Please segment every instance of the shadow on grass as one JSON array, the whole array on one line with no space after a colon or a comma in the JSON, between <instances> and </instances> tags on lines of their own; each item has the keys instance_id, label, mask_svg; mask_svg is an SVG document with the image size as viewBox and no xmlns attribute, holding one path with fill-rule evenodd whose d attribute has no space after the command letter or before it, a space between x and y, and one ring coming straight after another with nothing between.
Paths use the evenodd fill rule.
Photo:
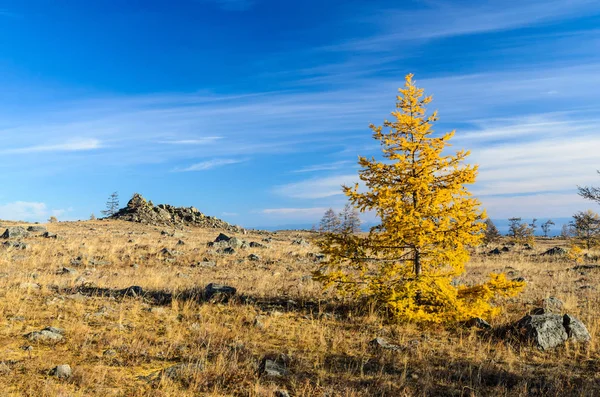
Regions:
<instances>
[{"instance_id":1,"label":"shadow on grass","mask_svg":"<svg viewBox=\"0 0 600 397\"><path fill-rule=\"evenodd\" d=\"M148 304L160 306L169 306L174 300L183 301L191 301L199 304L208 303L225 303L255 306L265 311L295 312L332 319L346 318L349 312L355 314L359 311L364 311L365 305L351 304L336 302L327 302L315 300L298 299L294 300L284 297L260 297L243 294L236 294L235 290L222 292L210 288L213 283L204 288L197 287L176 292L171 292L164 290L146 290L138 286L132 286L121 289L104 288L93 286L78 286L62 292L73 294L78 293L86 296L101 297L124 298L128 297L142 299Z\"/></svg>"}]
</instances>

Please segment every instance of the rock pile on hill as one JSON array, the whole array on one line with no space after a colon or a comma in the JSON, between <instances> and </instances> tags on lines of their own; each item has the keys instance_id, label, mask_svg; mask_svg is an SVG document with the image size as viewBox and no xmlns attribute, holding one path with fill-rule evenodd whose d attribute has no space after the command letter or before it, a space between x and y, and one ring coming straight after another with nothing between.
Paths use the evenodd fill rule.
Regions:
<instances>
[{"instance_id":1,"label":"rock pile on hill","mask_svg":"<svg viewBox=\"0 0 600 397\"><path fill-rule=\"evenodd\" d=\"M242 228L228 223L215 217L205 215L197 209L193 207L176 207L166 204L162 204L155 206L152 201L148 201L137 192L128 203L126 207L121 209L109 218L157 226L169 226L173 227L190 226L194 226L208 228L217 228L239 233L245 232Z\"/></svg>"}]
</instances>

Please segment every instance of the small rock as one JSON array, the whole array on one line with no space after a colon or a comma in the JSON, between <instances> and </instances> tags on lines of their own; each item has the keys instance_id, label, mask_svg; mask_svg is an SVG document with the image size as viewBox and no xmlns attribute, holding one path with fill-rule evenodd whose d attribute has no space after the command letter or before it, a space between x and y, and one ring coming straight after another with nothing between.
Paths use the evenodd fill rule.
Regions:
<instances>
[{"instance_id":1,"label":"small rock","mask_svg":"<svg viewBox=\"0 0 600 397\"><path fill-rule=\"evenodd\" d=\"M287 375L288 371L284 363L280 363L274 360L265 358L262 363L261 368L261 374L269 376L278 377L282 377Z\"/></svg>"},{"instance_id":2,"label":"small rock","mask_svg":"<svg viewBox=\"0 0 600 397\"><path fill-rule=\"evenodd\" d=\"M473 318L472 318L464 323L466 327L474 327L482 329L490 329L492 328L490 324L481 318L477 317Z\"/></svg>"},{"instance_id":3,"label":"small rock","mask_svg":"<svg viewBox=\"0 0 600 397\"><path fill-rule=\"evenodd\" d=\"M260 257L258 255L254 254L250 254L248 257L249 260L252 261L260 261Z\"/></svg>"},{"instance_id":4,"label":"small rock","mask_svg":"<svg viewBox=\"0 0 600 397\"><path fill-rule=\"evenodd\" d=\"M287 391L283 390L277 390L274 395L276 397L290 397L289 393Z\"/></svg>"},{"instance_id":5,"label":"small rock","mask_svg":"<svg viewBox=\"0 0 600 397\"><path fill-rule=\"evenodd\" d=\"M45 238L51 238L56 239L58 238L57 234L49 232L45 232L42 236Z\"/></svg>"},{"instance_id":6,"label":"small rock","mask_svg":"<svg viewBox=\"0 0 600 397\"><path fill-rule=\"evenodd\" d=\"M104 351L103 354L104 357L113 357L117 355L117 354L116 350L112 349L108 349Z\"/></svg>"},{"instance_id":7,"label":"small rock","mask_svg":"<svg viewBox=\"0 0 600 397\"><path fill-rule=\"evenodd\" d=\"M194 263L190 266L193 267L199 267L208 268L212 268L216 267L216 262L212 261L203 261L195 263Z\"/></svg>"},{"instance_id":8,"label":"small rock","mask_svg":"<svg viewBox=\"0 0 600 397\"><path fill-rule=\"evenodd\" d=\"M48 327L40 331L34 331L25 335L24 335L27 339L31 341L42 342L54 342L59 341L63 339L64 330L57 328L52 327Z\"/></svg>"},{"instance_id":9,"label":"small rock","mask_svg":"<svg viewBox=\"0 0 600 397\"><path fill-rule=\"evenodd\" d=\"M60 379L67 379L71 377L72 375L72 371L70 365L66 364L62 364L53 368L49 373L50 376L54 376Z\"/></svg>"},{"instance_id":10,"label":"small rock","mask_svg":"<svg viewBox=\"0 0 600 397\"><path fill-rule=\"evenodd\" d=\"M396 351L400 351L405 350L401 346L393 344L389 342L385 339L381 337L377 337L369 342L369 345L374 348L378 348L388 350Z\"/></svg>"},{"instance_id":11,"label":"small rock","mask_svg":"<svg viewBox=\"0 0 600 397\"><path fill-rule=\"evenodd\" d=\"M20 241L7 241L3 243L4 246L10 248L20 249L24 250L28 248L28 246L27 244Z\"/></svg>"},{"instance_id":12,"label":"small rock","mask_svg":"<svg viewBox=\"0 0 600 397\"><path fill-rule=\"evenodd\" d=\"M565 314L563 317L563 324L567 332L569 338L577 342L587 342L591 340L591 337L587 329L583 323L579 320L572 316Z\"/></svg>"},{"instance_id":13,"label":"small rock","mask_svg":"<svg viewBox=\"0 0 600 397\"><path fill-rule=\"evenodd\" d=\"M235 295L237 291L236 288L230 286L222 285L214 283L209 283L211 284L207 285L204 291L204 297L206 300L210 300L216 297L218 297L225 300Z\"/></svg>"},{"instance_id":14,"label":"small rock","mask_svg":"<svg viewBox=\"0 0 600 397\"><path fill-rule=\"evenodd\" d=\"M41 288L39 284L36 283L24 282L19 285L20 290L21 289L34 290L38 290Z\"/></svg>"},{"instance_id":15,"label":"small rock","mask_svg":"<svg viewBox=\"0 0 600 397\"><path fill-rule=\"evenodd\" d=\"M28 232L37 233L42 233L47 231L46 227L42 226L29 226L27 229Z\"/></svg>"},{"instance_id":16,"label":"small rock","mask_svg":"<svg viewBox=\"0 0 600 397\"><path fill-rule=\"evenodd\" d=\"M300 238L292 241L292 245L307 246L311 245L305 240L301 238Z\"/></svg>"},{"instance_id":17,"label":"small rock","mask_svg":"<svg viewBox=\"0 0 600 397\"><path fill-rule=\"evenodd\" d=\"M555 297L550 297L542 300L542 308L544 309L545 313L555 313L560 314L564 308L564 303L559 299Z\"/></svg>"},{"instance_id":18,"label":"small rock","mask_svg":"<svg viewBox=\"0 0 600 397\"><path fill-rule=\"evenodd\" d=\"M249 245L249 247L254 248L260 248L264 249L269 248L265 245L257 242L250 242Z\"/></svg>"},{"instance_id":19,"label":"small rock","mask_svg":"<svg viewBox=\"0 0 600 397\"><path fill-rule=\"evenodd\" d=\"M503 252L498 248L496 248L488 252L488 255L499 255Z\"/></svg>"},{"instance_id":20,"label":"small rock","mask_svg":"<svg viewBox=\"0 0 600 397\"><path fill-rule=\"evenodd\" d=\"M225 247L227 248L222 248L217 250L218 253L226 254L228 255L232 255L236 253L235 249L231 247Z\"/></svg>"},{"instance_id":21,"label":"small rock","mask_svg":"<svg viewBox=\"0 0 600 397\"><path fill-rule=\"evenodd\" d=\"M220 233L214 241L214 242L218 242L225 241L227 242L232 238L222 233Z\"/></svg>"},{"instance_id":22,"label":"small rock","mask_svg":"<svg viewBox=\"0 0 600 397\"><path fill-rule=\"evenodd\" d=\"M73 275L77 274L77 271L74 269L66 267L63 267L59 272L59 274L65 274Z\"/></svg>"},{"instance_id":23,"label":"small rock","mask_svg":"<svg viewBox=\"0 0 600 397\"><path fill-rule=\"evenodd\" d=\"M558 255L566 255L568 251L563 248L557 246L552 248L551 248L541 254L544 255L549 255L553 256Z\"/></svg>"}]
</instances>

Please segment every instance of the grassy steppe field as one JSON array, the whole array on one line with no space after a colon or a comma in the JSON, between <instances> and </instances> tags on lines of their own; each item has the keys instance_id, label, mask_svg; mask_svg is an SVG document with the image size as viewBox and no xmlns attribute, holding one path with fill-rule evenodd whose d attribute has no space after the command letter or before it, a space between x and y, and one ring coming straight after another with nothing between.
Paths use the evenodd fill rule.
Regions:
<instances>
[{"instance_id":1,"label":"grassy steppe field","mask_svg":"<svg viewBox=\"0 0 600 397\"><path fill-rule=\"evenodd\" d=\"M493 247L481 248L472 256L463 281L483 281L492 270L506 272L509 277L524 277L529 284L521 295L500 302L505 308L503 314L489 321L495 327L513 322L535 307L540 299L554 295L565 303L565 311L584 321L593 339L588 345L569 344L548 352L531 346L514 344L465 327L392 323L371 308L345 302L325 292L309 276L317 265L317 247L291 244L296 238L312 239L309 232L250 233L236 237L270 247L238 249L233 255L220 254L206 244L216 238L220 230L192 228L176 230L117 221L57 222L46 227L60 238L26 237L27 249L0 247L0 396L272 396L285 390L291 396L557 396L600 395L600 354L597 343L600 269L572 270L576 264L564 258L537 255L550 247L567 244L564 240L538 240L533 250L515 247L499 256L484 255ZM211 282L237 287L237 297L226 301L204 301L201 297L203 288ZM24 335L50 326L65 330L60 341L30 341ZM53 367L69 363L74 374L67 380L48 375ZM394 351L375 348L368 342L380 336L401 347ZM263 368L267 358L286 368L281 376L271 375ZM145 291L140 295L126 289L137 285ZM19 223L1 221L1 230ZM250 253L260 256L258 260L249 260ZM181 363L180 370L165 370ZM176 235L160 234L163 230Z\"/></svg>"}]
</instances>

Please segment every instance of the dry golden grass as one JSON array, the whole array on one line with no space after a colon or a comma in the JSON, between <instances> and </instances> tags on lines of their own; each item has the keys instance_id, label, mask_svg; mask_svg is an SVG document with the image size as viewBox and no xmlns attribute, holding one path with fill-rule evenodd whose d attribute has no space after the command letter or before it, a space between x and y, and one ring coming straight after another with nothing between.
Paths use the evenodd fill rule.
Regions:
<instances>
[{"instance_id":1,"label":"dry golden grass","mask_svg":"<svg viewBox=\"0 0 600 397\"><path fill-rule=\"evenodd\" d=\"M581 272L570 270L575 264L548 257L531 256L531 251L514 252L495 257L475 254L464 281L478 280L497 269L527 278L529 283L523 295L505 302L506 312L492 322L494 326L517 320L541 298L555 296L565 301L568 312L582 319L594 339L586 346L569 345L546 353L532 347L512 345L465 328L393 324L367 308L349 305L322 292L320 286L306 277L317 266L311 254L317 249L290 244L298 236L309 237L308 233L286 232L273 235L270 249L248 248L230 256L217 254L205 245L219 234L217 230L185 229L178 237L161 236L161 228L111 221L48 224L48 229L62 237L58 240L31 237L24 240L30 245L27 251L0 247L0 360L6 365L0 366L0 394L10 396L273 396L277 390L286 390L293 396L404 396L447 395L458 396L595 395L600 388L600 358L596 340L599 329L597 289L600 271ZM204 303L186 294L213 282L234 286L246 298L223 303ZM66 339L54 344L30 342L22 335L49 326L64 328ZM261 359L284 354L290 373L283 377L271 377L260 374ZM203 369L175 379L157 376L157 372L179 363L199 363ZM368 342L378 335L406 348L398 352L372 350ZM48 376L48 371L58 364L70 364L74 375L67 381ZM118 296L111 292L134 285L140 286L150 294L145 297ZM190 266L207 258L218 263L214 268ZM534 253L556 245L557 241L539 241ZM172 259L159 252L166 247L181 252ZM239 238L259 242L266 236L252 233ZM21 283L38 283L41 289L23 289ZM75 269L77 274L59 274L64 266ZM75 257L84 257L82 266L70 265ZM106 294L89 294L95 287L106 289ZM249 253L259 254L261 261L247 260ZM186 245L176 245L180 238ZM21 347L31 345L30 352Z\"/></svg>"}]
</instances>

